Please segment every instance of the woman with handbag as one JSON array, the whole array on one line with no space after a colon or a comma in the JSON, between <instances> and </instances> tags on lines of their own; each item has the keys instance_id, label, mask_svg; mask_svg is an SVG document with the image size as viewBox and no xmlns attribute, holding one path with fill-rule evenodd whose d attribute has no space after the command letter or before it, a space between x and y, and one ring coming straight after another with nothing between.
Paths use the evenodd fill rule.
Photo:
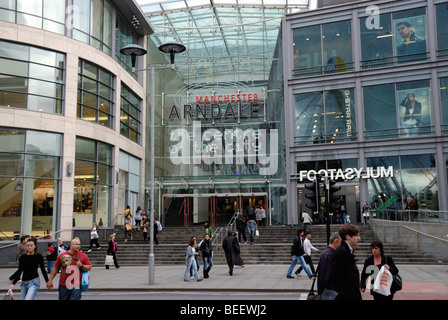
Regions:
<instances>
[{"instance_id":1,"label":"woman with handbag","mask_svg":"<svg viewBox=\"0 0 448 320\"><path fill-rule=\"evenodd\" d=\"M91 234L90 245L88 251L89 252L93 251L92 250L93 244L95 244L97 249L101 249L101 247L99 243L98 244L99 233L98 235L99 228L97 224L98 223L93 223L93 226L91 230Z\"/></svg>"},{"instance_id":2,"label":"woman with handbag","mask_svg":"<svg viewBox=\"0 0 448 320\"><path fill-rule=\"evenodd\" d=\"M119 267L116 256L117 244L115 240L115 234L113 234L109 237L108 250L107 248L106 264L105 268L108 269L109 269L109 265L111 265L112 263L109 261L107 261L111 259L107 257L112 257L113 261L113 263L117 269Z\"/></svg>"},{"instance_id":3,"label":"woman with handbag","mask_svg":"<svg viewBox=\"0 0 448 320\"><path fill-rule=\"evenodd\" d=\"M365 293L366 287L366 283L369 276L372 276L371 283L371 293L373 296L374 300L393 300L395 292L399 290L392 284L391 290L391 294L388 296L383 295L374 291L373 290L374 276L376 276L383 266L394 276L398 276L399 271L391 257L384 254L384 248L382 242L377 240L372 242L370 246L372 254L370 257L365 260L363 269L361 273L361 291Z\"/></svg>"},{"instance_id":4,"label":"woman with handbag","mask_svg":"<svg viewBox=\"0 0 448 320\"><path fill-rule=\"evenodd\" d=\"M125 238L125 242L129 241L128 240L127 238L128 234L130 235L130 239L133 240L132 231L133 231L132 226L132 215L130 214L128 214L125 219L124 230Z\"/></svg>"}]
</instances>

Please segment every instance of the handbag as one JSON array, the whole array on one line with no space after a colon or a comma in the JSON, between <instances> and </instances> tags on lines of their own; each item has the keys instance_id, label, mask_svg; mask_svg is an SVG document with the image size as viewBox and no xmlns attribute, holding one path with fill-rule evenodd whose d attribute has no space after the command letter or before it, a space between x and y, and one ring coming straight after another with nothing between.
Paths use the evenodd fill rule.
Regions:
<instances>
[{"instance_id":1,"label":"handbag","mask_svg":"<svg viewBox=\"0 0 448 320\"><path fill-rule=\"evenodd\" d=\"M106 255L105 264L106 265L110 266L113 265L113 256L111 255Z\"/></svg>"},{"instance_id":2,"label":"handbag","mask_svg":"<svg viewBox=\"0 0 448 320\"><path fill-rule=\"evenodd\" d=\"M10 289L8 289L7 293L5 295L2 300L14 300L13 293L14 292Z\"/></svg>"},{"instance_id":3,"label":"handbag","mask_svg":"<svg viewBox=\"0 0 448 320\"><path fill-rule=\"evenodd\" d=\"M88 271L83 271L82 273L81 290L83 292L87 292L90 282L90 272Z\"/></svg>"},{"instance_id":4,"label":"handbag","mask_svg":"<svg viewBox=\"0 0 448 320\"><path fill-rule=\"evenodd\" d=\"M324 290L321 295L316 294L314 291L314 287L319 267L318 267L315 274L310 291L307 297L307 300L335 300L337 297L339 293L333 290L329 289L324 289Z\"/></svg>"},{"instance_id":5,"label":"handbag","mask_svg":"<svg viewBox=\"0 0 448 320\"><path fill-rule=\"evenodd\" d=\"M260 234L259 235L259 231L258 228L255 232L255 236L259 236Z\"/></svg>"},{"instance_id":6,"label":"handbag","mask_svg":"<svg viewBox=\"0 0 448 320\"><path fill-rule=\"evenodd\" d=\"M125 225L127 231L133 230L132 229L132 225L129 223L127 223L126 226Z\"/></svg>"},{"instance_id":7,"label":"handbag","mask_svg":"<svg viewBox=\"0 0 448 320\"><path fill-rule=\"evenodd\" d=\"M398 291L402 290L402 280L401 276L397 273L396 275L392 275L392 281L391 290L390 288L392 294ZM387 256L386 259L388 258Z\"/></svg>"}]
</instances>

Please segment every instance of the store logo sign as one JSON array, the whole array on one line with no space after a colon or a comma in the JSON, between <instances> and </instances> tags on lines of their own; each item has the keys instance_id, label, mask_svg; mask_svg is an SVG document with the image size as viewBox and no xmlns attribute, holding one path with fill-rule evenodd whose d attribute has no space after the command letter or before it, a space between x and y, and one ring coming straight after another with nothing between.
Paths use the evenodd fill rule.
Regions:
<instances>
[{"instance_id":1,"label":"store logo sign","mask_svg":"<svg viewBox=\"0 0 448 320\"><path fill-rule=\"evenodd\" d=\"M300 182L305 180L312 181L318 174L322 177L327 177L331 180L340 180L367 179L371 178L375 179L382 178L392 178L394 173L393 166L386 167L382 166L377 168L372 167L362 168L348 168L344 170L342 169L322 169L317 171L315 170L303 170L298 172L300 173L291 176L292 179L298 179Z\"/></svg>"},{"instance_id":2,"label":"store logo sign","mask_svg":"<svg viewBox=\"0 0 448 320\"><path fill-rule=\"evenodd\" d=\"M371 5L366 8L366 14L370 14L365 23L367 29L370 30L376 29L380 29L380 10L378 6L374 5Z\"/></svg>"},{"instance_id":3,"label":"store logo sign","mask_svg":"<svg viewBox=\"0 0 448 320\"><path fill-rule=\"evenodd\" d=\"M202 131L201 121L194 121L192 131L182 128L172 130L170 134L170 142L177 142L169 147L171 162L175 165L199 165L203 163L209 165L213 164L220 165L259 165L259 169L260 175L274 175L278 169L278 129L271 129L269 132L265 129L242 129L238 128L232 129L227 129L223 131L213 128Z\"/></svg>"}]
</instances>

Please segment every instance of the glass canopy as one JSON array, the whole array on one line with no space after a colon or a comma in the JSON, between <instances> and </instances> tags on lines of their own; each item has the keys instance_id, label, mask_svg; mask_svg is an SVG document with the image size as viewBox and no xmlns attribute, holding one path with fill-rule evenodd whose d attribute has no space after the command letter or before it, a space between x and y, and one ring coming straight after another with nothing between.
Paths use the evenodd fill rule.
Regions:
<instances>
[{"instance_id":1,"label":"glass canopy","mask_svg":"<svg viewBox=\"0 0 448 320\"><path fill-rule=\"evenodd\" d=\"M265 82L268 78L274 56L274 52L280 33L281 18L286 14L308 9L310 0L168 0L164 1L136 0L147 17L154 30L151 39L157 46L168 41L177 41L187 46L187 53L176 56L176 67L178 74L187 85L202 83L236 83L248 86L256 86L257 82Z\"/></svg>"}]
</instances>

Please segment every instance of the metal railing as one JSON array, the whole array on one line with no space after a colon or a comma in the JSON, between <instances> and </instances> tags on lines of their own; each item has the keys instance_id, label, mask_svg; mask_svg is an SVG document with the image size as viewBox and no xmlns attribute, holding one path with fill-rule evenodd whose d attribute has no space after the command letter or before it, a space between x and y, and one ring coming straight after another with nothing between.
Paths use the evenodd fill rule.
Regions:
<instances>
[{"instance_id":1,"label":"metal railing","mask_svg":"<svg viewBox=\"0 0 448 320\"><path fill-rule=\"evenodd\" d=\"M436 211L424 209L414 210L400 210L383 209L379 210L371 210L370 212L372 217L378 219L394 221L412 222L435 223L439 223L448 224L448 212L444 211Z\"/></svg>"},{"instance_id":2,"label":"metal railing","mask_svg":"<svg viewBox=\"0 0 448 320\"><path fill-rule=\"evenodd\" d=\"M233 229L233 227L239 214L239 212L235 212L232 217L228 223L226 227L219 227L217 228L212 240L212 245L216 245L215 244L218 239L221 241L217 243L221 243L223 239L227 236L227 231Z\"/></svg>"}]
</instances>

